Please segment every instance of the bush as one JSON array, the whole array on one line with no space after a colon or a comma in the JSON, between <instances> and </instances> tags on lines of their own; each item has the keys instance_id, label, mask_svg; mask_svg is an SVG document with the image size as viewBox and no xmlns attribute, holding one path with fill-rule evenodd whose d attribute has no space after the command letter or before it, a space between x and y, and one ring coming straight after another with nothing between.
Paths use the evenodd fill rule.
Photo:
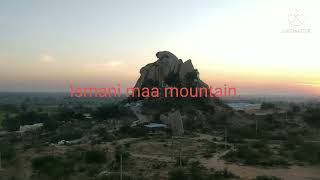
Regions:
<instances>
[{"instance_id":1,"label":"bush","mask_svg":"<svg viewBox=\"0 0 320 180\"><path fill-rule=\"evenodd\" d=\"M188 164L189 158L187 157L181 157L181 160L180 157L176 157L175 160L176 158L176 164L174 165L179 166L180 166L180 159L181 161L181 166L186 166Z\"/></svg>"},{"instance_id":2,"label":"bush","mask_svg":"<svg viewBox=\"0 0 320 180\"><path fill-rule=\"evenodd\" d=\"M200 180L204 179L204 178L206 174L204 171L205 169L206 168L202 166L199 161L196 161L191 163L191 167L189 171L190 171L190 180Z\"/></svg>"},{"instance_id":3,"label":"bush","mask_svg":"<svg viewBox=\"0 0 320 180\"><path fill-rule=\"evenodd\" d=\"M106 156L105 152L101 151L94 150L92 151L87 151L85 154L85 159L86 163L105 163L106 161Z\"/></svg>"},{"instance_id":4,"label":"bush","mask_svg":"<svg viewBox=\"0 0 320 180\"><path fill-rule=\"evenodd\" d=\"M111 173L111 174L103 176L101 176L95 179L96 180L120 180L120 173ZM121 179L125 180L129 180L134 179L134 178L127 174L123 174L123 178ZM144 178L139 178L142 179Z\"/></svg>"},{"instance_id":5,"label":"bush","mask_svg":"<svg viewBox=\"0 0 320 180\"><path fill-rule=\"evenodd\" d=\"M109 134L106 128L102 127L100 128L98 128L95 132L100 136L98 137L102 137L103 140L109 142L115 139L114 138L110 133Z\"/></svg>"},{"instance_id":6,"label":"bush","mask_svg":"<svg viewBox=\"0 0 320 180\"><path fill-rule=\"evenodd\" d=\"M52 118L48 118L50 119L45 120L43 125L44 129L49 130L47 131L52 131L56 129L57 129L58 125L59 125L58 121Z\"/></svg>"},{"instance_id":7,"label":"bush","mask_svg":"<svg viewBox=\"0 0 320 180\"><path fill-rule=\"evenodd\" d=\"M14 131L18 131L20 127L20 123L19 119L15 118L8 117L10 116L8 115L7 114L2 122L2 125L6 130L10 132Z\"/></svg>"},{"instance_id":8,"label":"bush","mask_svg":"<svg viewBox=\"0 0 320 180\"><path fill-rule=\"evenodd\" d=\"M57 131L57 135L52 138L52 141L56 142L62 140L72 140L81 138L83 134L82 130L78 129L70 129L70 127L66 127L68 128L64 128L58 132Z\"/></svg>"},{"instance_id":9,"label":"bush","mask_svg":"<svg viewBox=\"0 0 320 180\"><path fill-rule=\"evenodd\" d=\"M304 118L305 120L308 124L317 128L320 128L320 109L318 108L309 108L304 114Z\"/></svg>"},{"instance_id":10,"label":"bush","mask_svg":"<svg viewBox=\"0 0 320 180\"><path fill-rule=\"evenodd\" d=\"M320 145L312 143L304 143L304 144L298 147L295 151L293 155L295 159L301 161L310 163L315 164L316 164L320 163Z\"/></svg>"},{"instance_id":11,"label":"bush","mask_svg":"<svg viewBox=\"0 0 320 180\"><path fill-rule=\"evenodd\" d=\"M219 171L215 171L213 175L213 177L217 178L215 179L230 178L236 178L237 176L235 175L227 169L226 168L223 170Z\"/></svg>"},{"instance_id":12,"label":"bush","mask_svg":"<svg viewBox=\"0 0 320 180\"><path fill-rule=\"evenodd\" d=\"M255 142L255 143L244 145L240 145L236 150L228 153L223 157L227 160L233 162L239 161L245 164L250 165L279 165L282 161L284 163L280 165L285 165L289 163L286 163L288 162L277 159L273 159L272 154L273 156L273 153L269 148L268 146L262 144L262 142Z\"/></svg>"},{"instance_id":13,"label":"bush","mask_svg":"<svg viewBox=\"0 0 320 180\"><path fill-rule=\"evenodd\" d=\"M247 127L243 127L239 128L236 128L232 129L227 133L229 133L228 137L229 136L231 142L236 141L238 141L242 139L249 138L256 138L256 133L255 128Z\"/></svg>"},{"instance_id":14,"label":"bush","mask_svg":"<svg viewBox=\"0 0 320 180\"><path fill-rule=\"evenodd\" d=\"M20 121L22 125L31 125L37 123L41 123L49 119L49 117L47 113L40 113L33 111L23 111L25 112L21 112L17 117Z\"/></svg>"},{"instance_id":15,"label":"bush","mask_svg":"<svg viewBox=\"0 0 320 180\"><path fill-rule=\"evenodd\" d=\"M282 180L280 178L273 176L258 176L254 179L257 180Z\"/></svg>"},{"instance_id":16,"label":"bush","mask_svg":"<svg viewBox=\"0 0 320 180\"><path fill-rule=\"evenodd\" d=\"M104 104L97 108L97 109L95 113L96 117L103 120L111 118L118 118L122 116L126 116L131 114L132 113L131 110L121 104Z\"/></svg>"},{"instance_id":17,"label":"bush","mask_svg":"<svg viewBox=\"0 0 320 180\"><path fill-rule=\"evenodd\" d=\"M148 130L146 128L142 127L131 127L128 125L127 125L120 127L120 128L118 132L121 135L132 137L144 137L148 135Z\"/></svg>"},{"instance_id":18,"label":"bush","mask_svg":"<svg viewBox=\"0 0 320 180\"><path fill-rule=\"evenodd\" d=\"M274 109L276 107L275 104L270 103L266 102L263 102L261 105L261 109Z\"/></svg>"},{"instance_id":19,"label":"bush","mask_svg":"<svg viewBox=\"0 0 320 180\"><path fill-rule=\"evenodd\" d=\"M47 156L37 157L33 159L32 160L32 166L33 170L34 170L41 174L44 174L50 177L57 178L64 177L69 175L73 172L74 162L68 161L58 156L53 156L49 155Z\"/></svg>"},{"instance_id":20,"label":"bush","mask_svg":"<svg viewBox=\"0 0 320 180\"><path fill-rule=\"evenodd\" d=\"M91 177L97 175L101 170L102 169L98 166L96 165L92 165L88 167L87 170L87 175Z\"/></svg>"},{"instance_id":21,"label":"bush","mask_svg":"<svg viewBox=\"0 0 320 180\"><path fill-rule=\"evenodd\" d=\"M186 180L188 178L186 170L185 170L181 168L178 168L174 169L170 171L169 172L169 180Z\"/></svg>"},{"instance_id":22,"label":"bush","mask_svg":"<svg viewBox=\"0 0 320 180\"><path fill-rule=\"evenodd\" d=\"M115 156L116 162L120 163L121 159L121 154L122 156L122 162L124 163L129 159L130 155L130 153L123 150L124 149L120 146L118 146L116 147Z\"/></svg>"},{"instance_id":23,"label":"bush","mask_svg":"<svg viewBox=\"0 0 320 180\"><path fill-rule=\"evenodd\" d=\"M7 161L13 160L16 156L16 152L13 146L9 144L0 144L0 148L1 158L3 160L9 160Z\"/></svg>"}]
</instances>

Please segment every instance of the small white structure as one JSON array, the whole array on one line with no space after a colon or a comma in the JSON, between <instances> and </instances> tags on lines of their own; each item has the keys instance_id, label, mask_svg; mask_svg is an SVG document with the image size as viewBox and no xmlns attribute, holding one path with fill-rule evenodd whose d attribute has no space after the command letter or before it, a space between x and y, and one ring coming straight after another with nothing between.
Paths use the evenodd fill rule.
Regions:
<instances>
[{"instance_id":1,"label":"small white structure","mask_svg":"<svg viewBox=\"0 0 320 180\"><path fill-rule=\"evenodd\" d=\"M242 102L238 102L240 103L227 103L228 106L235 110L259 110L261 108L261 104L257 104Z\"/></svg>"},{"instance_id":2,"label":"small white structure","mask_svg":"<svg viewBox=\"0 0 320 180\"><path fill-rule=\"evenodd\" d=\"M92 119L92 118L91 114L87 113L83 114L83 117L86 119Z\"/></svg>"},{"instance_id":3,"label":"small white structure","mask_svg":"<svg viewBox=\"0 0 320 180\"><path fill-rule=\"evenodd\" d=\"M20 126L19 132L22 133L30 131L34 131L42 128L43 127L43 123L36 123L38 124L28 125Z\"/></svg>"},{"instance_id":4,"label":"small white structure","mask_svg":"<svg viewBox=\"0 0 320 180\"><path fill-rule=\"evenodd\" d=\"M70 141L64 140L62 140L58 142L58 145L67 145L71 144Z\"/></svg>"}]
</instances>

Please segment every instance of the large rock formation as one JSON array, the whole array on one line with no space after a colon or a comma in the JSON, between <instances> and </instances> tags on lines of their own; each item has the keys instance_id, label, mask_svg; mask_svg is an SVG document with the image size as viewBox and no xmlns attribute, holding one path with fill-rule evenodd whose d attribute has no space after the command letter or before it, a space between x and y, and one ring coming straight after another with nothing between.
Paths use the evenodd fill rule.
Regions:
<instances>
[{"instance_id":1,"label":"large rock formation","mask_svg":"<svg viewBox=\"0 0 320 180\"><path fill-rule=\"evenodd\" d=\"M148 64L139 70L141 75L137 82L136 81L135 87L142 87L146 82L151 80L152 82L163 83L168 76L173 74L177 76L179 76L180 81L184 84L185 84L185 77L187 73L190 73L195 71L195 69L190 59L184 62L180 59L178 59L175 55L170 52L166 51L162 51L155 54L158 59L153 63ZM198 82L199 82L199 86L203 87L207 87L207 85L199 79Z\"/></svg>"},{"instance_id":2,"label":"large rock formation","mask_svg":"<svg viewBox=\"0 0 320 180\"><path fill-rule=\"evenodd\" d=\"M171 110L173 111L169 112L168 118L169 122L169 125L172 131L173 135L178 136L182 136L184 134L184 130L182 118L179 110Z\"/></svg>"}]
</instances>

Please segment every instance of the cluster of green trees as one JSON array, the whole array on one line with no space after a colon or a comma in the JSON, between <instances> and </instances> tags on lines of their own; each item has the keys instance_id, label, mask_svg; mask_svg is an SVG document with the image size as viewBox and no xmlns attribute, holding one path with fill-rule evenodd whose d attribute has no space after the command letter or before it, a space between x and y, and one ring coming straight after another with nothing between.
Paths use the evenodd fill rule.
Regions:
<instances>
[{"instance_id":1,"label":"cluster of green trees","mask_svg":"<svg viewBox=\"0 0 320 180\"><path fill-rule=\"evenodd\" d=\"M8 131L15 131L19 130L20 126L23 125L30 125L38 123L51 122L49 121L50 119L48 113L39 112L33 111L23 111L15 115L11 115L7 113L6 113L4 118L2 122L2 127L3 127Z\"/></svg>"},{"instance_id":2,"label":"cluster of green trees","mask_svg":"<svg viewBox=\"0 0 320 180\"><path fill-rule=\"evenodd\" d=\"M59 156L55 156L50 155L46 156L43 156L32 159L32 166L33 170L39 174L39 175L43 174L53 178L59 178L69 176L74 170L75 162L69 160Z\"/></svg>"},{"instance_id":3,"label":"cluster of green trees","mask_svg":"<svg viewBox=\"0 0 320 180\"><path fill-rule=\"evenodd\" d=\"M291 136L288 141L283 144L281 150L280 149L280 154L288 159L295 161L297 161L312 164L320 164L320 145L316 143L309 142L305 142L301 136Z\"/></svg>"},{"instance_id":4,"label":"cluster of green trees","mask_svg":"<svg viewBox=\"0 0 320 180\"><path fill-rule=\"evenodd\" d=\"M121 162L122 166L126 166L131 155L127 150L127 146L118 145L113 153L114 157L109 159L106 151L98 148L84 149L86 148L77 148L71 151L69 151L63 154L48 155L38 156L33 158L31 162L33 171L40 177L46 176L50 179L67 179L72 176L76 175L80 172L87 175L89 177L96 177L100 172L105 171L107 167L113 171L119 171ZM119 180L120 174L117 173L110 176L102 176L101 179L115 178ZM122 175L126 178L128 176Z\"/></svg>"},{"instance_id":5,"label":"cluster of green trees","mask_svg":"<svg viewBox=\"0 0 320 180\"><path fill-rule=\"evenodd\" d=\"M16 150L13 145L8 142L1 142L0 145L0 151L2 163L2 165L3 167L5 163L2 162L9 162L15 159L16 155Z\"/></svg>"},{"instance_id":6,"label":"cluster of green trees","mask_svg":"<svg viewBox=\"0 0 320 180\"><path fill-rule=\"evenodd\" d=\"M312 107L314 108L308 108L304 114L304 118L306 122L312 126L317 127L315 128L320 128L320 108Z\"/></svg>"},{"instance_id":7,"label":"cluster of green trees","mask_svg":"<svg viewBox=\"0 0 320 180\"><path fill-rule=\"evenodd\" d=\"M112 118L119 118L122 116L128 116L132 114L131 110L130 109L126 107L122 104L121 103L117 104L109 103L111 104L104 104L98 107L94 112L95 117L102 120L106 120Z\"/></svg>"},{"instance_id":8,"label":"cluster of green trees","mask_svg":"<svg viewBox=\"0 0 320 180\"><path fill-rule=\"evenodd\" d=\"M269 109L275 109L276 107L276 105L272 103L268 102L263 102L261 105L261 109L266 109L264 110Z\"/></svg>"},{"instance_id":9,"label":"cluster of green trees","mask_svg":"<svg viewBox=\"0 0 320 180\"><path fill-rule=\"evenodd\" d=\"M233 162L240 162L244 164L253 165L262 165L269 166L284 165L288 165L288 161L285 158L276 156L276 155L270 147L268 146L266 141L259 141L255 142L238 145L236 150L235 151L231 151L223 157L227 160Z\"/></svg>"},{"instance_id":10,"label":"cluster of green trees","mask_svg":"<svg viewBox=\"0 0 320 180\"><path fill-rule=\"evenodd\" d=\"M20 126L25 125L31 125L37 123L44 123L44 128L50 131L54 130L59 126L60 122L66 122L71 121L75 119L80 120L84 118L83 115L84 112L88 113L92 113L95 118L99 120L107 120L111 118L119 118L122 116L128 116L132 114L130 110L121 103L117 104L103 104L95 109L90 109L86 111L83 111L77 107L59 105L56 110L49 113L41 111L33 110L27 108L24 112L20 110L15 112L15 114L11 114L7 111L4 115L3 120L1 123L2 127L8 131L15 131L19 130Z\"/></svg>"}]
</instances>

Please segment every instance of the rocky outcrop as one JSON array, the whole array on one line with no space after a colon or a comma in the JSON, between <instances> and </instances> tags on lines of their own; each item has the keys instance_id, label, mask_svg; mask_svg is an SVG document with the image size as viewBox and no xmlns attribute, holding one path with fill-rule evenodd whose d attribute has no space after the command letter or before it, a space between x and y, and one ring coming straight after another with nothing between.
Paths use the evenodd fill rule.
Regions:
<instances>
[{"instance_id":1,"label":"rocky outcrop","mask_svg":"<svg viewBox=\"0 0 320 180\"><path fill-rule=\"evenodd\" d=\"M174 111L173 109L170 113L169 111L168 119L170 128L171 128L173 135L178 136L182 136L184 133L183 123L181 115L179 110Z\"/></svg>"},{"instance_id":2,"label":"rocky outcrop","mask_svg":"<svg viewBox=\"0 0 320 180\"><path fill-rule=\"evenodd\" d=\"M155 54L158 59L154 62L149 64L140 69L140 77L137 82L136 81L135 87L142 87L146 82L150 81L158 83L163 83L167 77L171 74L177 75L182 83L185 81L185 76L187 73L195 71L195 69L193 65L191 60L188 60L184 62L180 59L178 59L175 55L168 51L162 51ZM199 86L205 86L207 85L200 80L199 81L201 85Z\"/></svg>"},{"instance_id":3,"label":"rocky outcrop","mask_svg":"<svg viewBox=\"0 0 320 180\"><path fill-rule=\"evenodd\" d=\"M188 60L182 64L180 68L179 75L179 77L183 79L188 72L191 72L195 70L191 61L192 60Z\"/></svg>"}]
</instances>

